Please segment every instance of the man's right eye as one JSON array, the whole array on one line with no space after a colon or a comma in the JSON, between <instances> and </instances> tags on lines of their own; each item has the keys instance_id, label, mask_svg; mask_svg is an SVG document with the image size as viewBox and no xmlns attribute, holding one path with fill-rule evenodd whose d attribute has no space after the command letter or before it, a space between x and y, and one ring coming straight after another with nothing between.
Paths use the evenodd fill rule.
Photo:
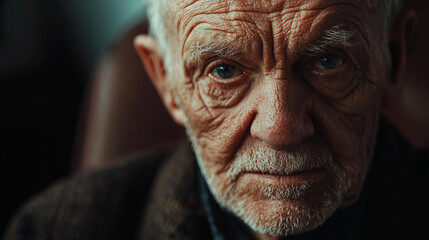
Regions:
<instances>
[{"instance_id":1,"label":"man's right eye","mask_svg":"<svg viewBox=\"0 0 429 240\"><path fill-rule=\"evenodd\" d=\"M242 74L242 71L233 65L223 64L224 65L219 65L213 68L213 69L211 72L212 76L213 76L220 79L229 79L239 75Z\"/></svg>"},{"instance_id":2,"label":"man's right eye","mask_svg":"<svg viewBox=\"0 0 429 240\"><path fill-rule=\"evenodd\" d=\"M340 66L344 61L343 59L335 55L329 54L328 54L319 58L319 59L316 64L316 67L322 70L332 70Z\"/></svg>"}]
</instances>

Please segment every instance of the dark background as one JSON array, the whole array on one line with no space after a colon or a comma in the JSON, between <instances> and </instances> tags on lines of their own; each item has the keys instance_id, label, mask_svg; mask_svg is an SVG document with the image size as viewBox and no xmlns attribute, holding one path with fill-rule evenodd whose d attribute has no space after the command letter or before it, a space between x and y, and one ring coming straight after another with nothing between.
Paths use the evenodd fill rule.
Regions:
<instances>
[{"instance_id":1,"label":"dark background","mask_svg":"<svg viewBox=\"0 0 429 240\"><path fill-rule=\"evenodd\" d=\"M30 197L54 181L71 173L71 162L73 158L76 131L80 116L83 96L90 81L98 58L113 39L139 18L137 11L141 9L141 1L90 0L86 1L52 0L0 0L0 184L2 195L0 199L0 237L11 217L18 207Z\"/></svg>"},{"instance_id":2,"label":"dark background","mask_svg":"<svg viewBox=\"0 0 429 240\"><path fill-rule=\"evenodd\" d=\"M110 44L132 26L143 18L142 0L0 0L0 184L2 196L0 198L0 237L11 217L26 200L56 180L72 173L72 160L76 152L77 130L82 117L85 96L92 81L99 60ZM413 106L427 106L427 90L429 85L427 75L428 64L427 60L429 32L428 22L429 2L425 0L406 1L417 3L413 7L419 10L424 24L420 25L421 35L417 41L417 47L410 50L410 60L406 70L410 73L408 84L413 87L409 94L418 103ZM427 122L413 122L403 116L414 119L412 114L403 115L405 109L395 109L391 115L403 132L409 132L412 125L418 134L414 134L411 130L410 138L420 135L415 142L421 142L423 146L429 146ZM419 116L425 113L419 109L415 111ZM172 129L165 129L169 134ZM428 118L423 116L422 121Z\"/></svg>"}]
</instances>

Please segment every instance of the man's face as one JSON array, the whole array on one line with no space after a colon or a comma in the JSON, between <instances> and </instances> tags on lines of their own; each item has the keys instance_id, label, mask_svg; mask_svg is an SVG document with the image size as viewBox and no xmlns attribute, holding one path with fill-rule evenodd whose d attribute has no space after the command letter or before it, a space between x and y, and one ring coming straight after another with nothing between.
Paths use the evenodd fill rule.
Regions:
<instances>
[{"instance_id":1,"label":"man's face","mask_svg":"<svg viewBox=\"0 0 429 240\"><path fill-rule=\"evenodd\" d=\"M310 230L320 225L337 209L354 201L359 194L372 156L379 110L383 92L387 86L388 70L382 46L382 30L369 22L374 22L364 1L253 0L205 1L187 1L178 1L173 11L175 36L171 46L174 65L170 78L177 100L186 117L185 124L195 149L200 166L212 192L219 203L242 219L257 232L273 235L287 235Z\"/></svg>"}]
</instances>

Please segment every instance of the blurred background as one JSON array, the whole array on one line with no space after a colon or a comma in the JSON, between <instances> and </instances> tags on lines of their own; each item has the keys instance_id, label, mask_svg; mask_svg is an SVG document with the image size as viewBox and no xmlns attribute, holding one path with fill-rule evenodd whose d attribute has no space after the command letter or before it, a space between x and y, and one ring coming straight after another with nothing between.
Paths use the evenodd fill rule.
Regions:
<instances>
[{"instance_id":1,"label":"blurred background","mask_svg":"<svg viewBox=\"0 0 429 240\"><path fill-rule=\"evenodd\" d=\"M67 175L71 172L71 165L79 120L84 96L99 60L110 44L128 29L144 17L144 11L141 0L9 0L0 0L0 177L0 185L2 192L0 199L0 237L11 216L26 199L57 179Z\"/></svg>"},{"instance_id":2,"label":"blurred background","mask_svg":"<svg viewBox=\"0 0 429 240\"><path fill-rule=\"evenodd\" d=\"M150 146L184 137L183 129L176 126L165 111L142 67L132 43L136 35L147 31L147 25L143 22L144 16L143 0L0 0L0 185L2 192L0 199L0 237L17 208L35 194L57 180L73 173L105 166L127 155L135 154ZM417 9L419 22L415 30L419 33L412 38L413 47L408 50L408 61L404 75L405 80L402 96L394 107L384 111L384 117L394 125L403 136L418 148L429 149L429 79L427 74L429 49L429 0L406 0L404 8Z\"/></svg>"}]
</instances>

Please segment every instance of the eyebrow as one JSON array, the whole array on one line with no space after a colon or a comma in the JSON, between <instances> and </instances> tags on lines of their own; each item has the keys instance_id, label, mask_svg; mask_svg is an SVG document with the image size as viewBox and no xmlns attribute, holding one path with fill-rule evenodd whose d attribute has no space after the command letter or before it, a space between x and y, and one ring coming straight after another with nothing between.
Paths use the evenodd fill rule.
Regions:
<instances>
[{"instance_id":1,"label":"eyebrow","mask_svg":"<svg viewBox=\"0 0 429 240\"><path fill-rule=\"evenodd\" d=\"M304 53L308 55L314 56L322 54L331 49L340 48L349 48L355 46L357 42L355 38L356 31L345 30L342 26L344 25L336 25L324 31L317 41L310 44L301 49L298 54L299 55Z\"/></svg>"},{"instance_id":2,"label":"eyebrow","mask_svg":"<svg viewBox=\"0 0 429 240\"><path fill-rule=\"evenodd\" d=\"M189 62L197 62L201 63L202 60L206 57L215 57L232 59L236 60L240 58L242 56L242 52L235 47L229 44L207 44L199 42L197 44L191 47L190 52L189 50L190 55L188 59Z\"/></svg>"}]
</instances>

